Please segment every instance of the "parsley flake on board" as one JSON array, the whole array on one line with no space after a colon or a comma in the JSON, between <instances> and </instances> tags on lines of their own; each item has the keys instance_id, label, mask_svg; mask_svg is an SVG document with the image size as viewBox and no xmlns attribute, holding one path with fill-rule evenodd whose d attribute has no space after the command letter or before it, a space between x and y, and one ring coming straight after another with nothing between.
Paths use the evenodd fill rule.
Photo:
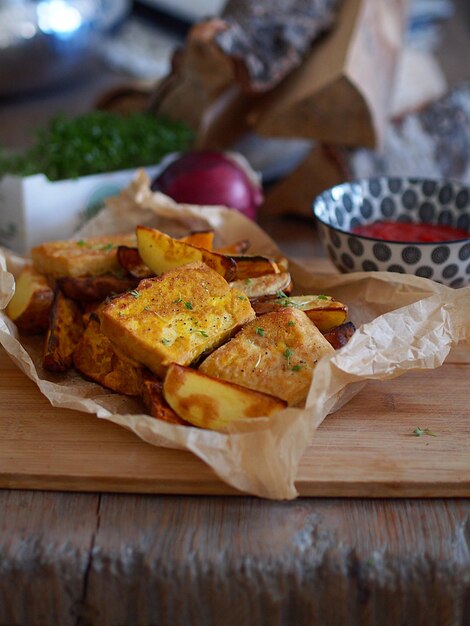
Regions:
<instances>
[{"instance_id":1,"label":"parsley flake on board","mask_svg":"<svg viewBox=\"0 0 470 626\"><path fill-rule=\"evenodd\" d=\"M413 432L414 435L418 437L423 437L421 436L426 435L436 437L437 435L432 431L428 428L424 428L424 429L418 426Z\"/></svg>"},{"instance_id":2,"label":"parsley flake on board","mask_svg":"<svg viewBox=\"0 0 470 626\"><path fill-rule=\"evenodd\" d=\"M264 328L260 327L256 327L255 332L262 337L266 336L265 335L265 331Z\"/></svg>"}]
</instances>

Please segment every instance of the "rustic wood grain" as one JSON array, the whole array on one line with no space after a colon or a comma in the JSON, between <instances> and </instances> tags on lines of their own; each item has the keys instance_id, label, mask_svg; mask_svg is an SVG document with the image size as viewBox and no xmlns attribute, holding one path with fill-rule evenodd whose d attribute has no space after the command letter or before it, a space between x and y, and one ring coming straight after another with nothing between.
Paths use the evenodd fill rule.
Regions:
<instances>
[{"instance_id":1,"label":"rustic wood grain","mask_svg":"<svg viewBox=\"0 0 470 626\"><path fill-rule=\"evenodd\" d=\"M467 626L470 612L470 502L461 500L434 501L412 500L300 500L289 503L269 503L253 498L201 498L193 497L62 494L0 491L0 624L11 626L51 626L55 624L83 626L196 626L237 625L252 626Z\"/></svg>"},{"instance_id":2,"label":"rustic wood grain","mask_svg":"<svg viewBox=\"0 0 470 626\"><path fill-rule=\"evenodd\" d=\"M301 500L294 503L266 503L253 499L150 497L103 496L100 509L100 523L88 579L86 602L90 624L117 626L122 624L197 625L336 626L395 626L468 625L470 502L378 501ZM121 515L125 504L126 516Z\"/></svg>"},{"instance_id":3,"label":"rustic wood grain","mask_svg":"<svg viewBox=\"0 0 470 626\"><path fill-rule=\"evenodd\" d=\"M432 497L470 495L470 428L467 386L470 379L470 348L461 347L455 354L454 361L434 371L416 371L387 382L371 382L345 407L324 421L302 459L296 483L300 494L306 496ZM32 382L21 373L3 351L0 355L2 405L0 412L0 487L12 488L149 493L211 494L236 494L235 490L220 481L210 469L190 453L150 446L125 429L83 413L51 407ZM418 427L430 429L436 436L415 436L413 431Z\"/></svg>"},{"instance_id":4,"label":"rustic wood grain","mask_svg":"<svg viewBox=\"0 0 470 626\"><path fill-rule=\"evenodd\" d=\"M97 521L99 495L76 494L72 495L32 492L18 492L0 491L0 625L5 626L51 626L56 623L65 626L74 626L81 611L85 590L85 584Z\"/></svg>"}]
</instances>

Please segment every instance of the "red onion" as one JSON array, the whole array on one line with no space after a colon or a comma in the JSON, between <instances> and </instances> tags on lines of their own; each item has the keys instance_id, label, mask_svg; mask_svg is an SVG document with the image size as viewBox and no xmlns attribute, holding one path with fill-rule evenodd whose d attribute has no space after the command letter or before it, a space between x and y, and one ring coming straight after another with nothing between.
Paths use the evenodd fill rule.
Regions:
<instances>
[{"instance_id":1,"label":"red onion","mask_svg":"<svg viewBox=\"0 0 470 626\"><path fill-rule=\"evenodd\" d=\"M152 182L151 189L166 194L176 201L181 203L205 205L222 205L238 210L251 219L255 219L257 207L263 202L263 196L260 181L258 177L243 157L229 153L209 151L195 151L186 153L172 161Z\"/></svg>"}]
</instances>

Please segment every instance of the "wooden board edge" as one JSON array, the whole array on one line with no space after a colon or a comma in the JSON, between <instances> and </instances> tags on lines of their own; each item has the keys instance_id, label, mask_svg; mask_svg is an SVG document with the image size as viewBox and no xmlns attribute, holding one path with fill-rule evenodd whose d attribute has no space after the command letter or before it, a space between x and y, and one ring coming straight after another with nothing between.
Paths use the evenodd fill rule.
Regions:
<instances>
[{"instance_id":1,"label":"wooden board edge","mask_svg":"<svg viewBox=\"0 0 470 626\"><path fill-rule=\"evenodd\" d=\"M164 481L123 479L119 484L111 483L105 478L91 478L81 477L7 474L3 472L0 476L0 489L56 491L67 492L140 494L153 495L235 496L255 497L238 490L216 479L212 481L200 484L191 481L174 483L168 483ZM339 481L327 483L296 483L300 498L370 498L374 499L459 498L470 498L470 479L457 482L443 481L439 483L431 482L414 482L403 484L396 482L379 482L375 483L354 481L350 483Z\"/></svg>"}]
</instances>

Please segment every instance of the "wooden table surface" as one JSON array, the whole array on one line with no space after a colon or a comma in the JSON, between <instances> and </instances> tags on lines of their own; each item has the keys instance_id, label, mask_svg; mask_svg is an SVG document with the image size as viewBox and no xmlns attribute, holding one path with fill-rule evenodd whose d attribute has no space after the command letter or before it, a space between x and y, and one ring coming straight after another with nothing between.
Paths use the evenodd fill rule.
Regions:
<instances>
[{"instance_id":1,"label":"wooden table surface","mask_svg":"<svg viewBox=\"0 0 470 626\"><path fill-rule=\"evenodd\" d=\"M194 626L241 625L292 626L465 626L470 624L470 500L457 499L421 500L299 499L293 502L268 502L249 497L201 497L92 494L0 490L0 625L11 626ZM108 74L90 76L87 82L56 93L39 95L19 101L0 101L0 140L11 146L25 144L26 130L41 125L48 116L65 106L72 111L86 110L103 87L121 82L122 77ZM272 219L262 223L289 255L308 257L318 251L313 226L293 220ZM453 83L468 71L468 34L462 20L455 20L445 40L443 61ZM8 408L0 404L0 413Z\"/></svg>"}]
</instances>

